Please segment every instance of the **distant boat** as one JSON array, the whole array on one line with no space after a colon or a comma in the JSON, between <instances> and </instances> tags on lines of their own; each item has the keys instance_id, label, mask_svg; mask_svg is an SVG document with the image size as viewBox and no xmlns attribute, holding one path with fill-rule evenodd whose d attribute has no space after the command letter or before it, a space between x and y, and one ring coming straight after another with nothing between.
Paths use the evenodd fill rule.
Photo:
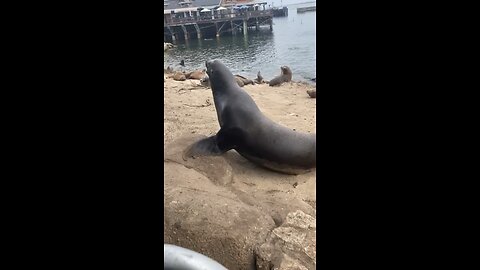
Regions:
<instances>
[{"instance_id":1,"label":"distant boat","mask_svg":"<svg viewBox=\"0 0 480 270\"><path fill-rule=\"evenodd\" d=\"M297 8L297 13L302 13L310 11L316 11L316 6L310 6L312 7L307 7Z\"/></svg>"}]
</instances>

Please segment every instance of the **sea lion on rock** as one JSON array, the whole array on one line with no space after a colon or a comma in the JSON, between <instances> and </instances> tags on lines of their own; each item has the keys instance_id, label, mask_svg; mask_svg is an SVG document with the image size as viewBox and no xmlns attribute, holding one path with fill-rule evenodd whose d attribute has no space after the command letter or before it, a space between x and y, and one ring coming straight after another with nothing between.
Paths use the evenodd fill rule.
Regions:
<instances>
[{"instance_id":1,"label":"sea lion on rock","mask_svg":"<svg viewBox=\"0 0 480 270\"><path fill-rule=\"evenodd\" d=\"M236 150L239 154L252 162L275 171L290 174L298 174L307 172L316 167L316 135L293 131L292 129L279 125L268 118L262 113L248 93L238 86L233 75L228 68L219 61L206 61L207 72L212 90L217 116L221 129L213 136L198 141L186 149L184 153L184 159L197 156L220 155L232 149Z\"/></svg>"},{"instance_id":2,"label":"sea lion on rock","mask_svg":"<svg viewBox=\"0 0 480 270\"><path fill-rule=\"evenodd\" d=\"M241 87L245 85L251 84L254 85L254 82L253 81L242 76L237 74L237 75L234 76L237 78L237 81L240 81L244 84L242 85L239 84L240 87L241 85Z\"/></svg>"},{"instance_id":3,"label":"sea lion on rock","mask_svg":"<svg viewBox=\"0 0 480 270\"><path fill-rule=\"evenodd\" d=\"M209 78L210 77L206 76L200 80L200 85L205 86L203 87L208 87L209 89L210 85Z\"/></svg>"},{"instance_id":4,"label":"sea lion on rock","mask_svg":"<svg viewBox=\"0 0 480 270\"><path fill-rule=\"evenodd\" d=\"M259 84L261 84L265 82L262 76L261 75L260 70L257 74L257 78L253 81Z\"/></svg>"},{"instance_id":5,"label":"sea lion on rock","mask_svg":"<svg viewBox=\"0 0 480 270\"><path fill-rule=\"evenodd\" d=\"M175 45L172 45L174 44L164 42L164 52L170 49L175 47Z\"/></svg>"},{"instance_id":6,"label":"sea lion on rock","mask_svg":"<svg viewBox=\"0 0 480 270\"><path fill-rule=\"evenodd\" d=\"M292 73L291 69L287 66L282 66L281 69L281 75L280 75L269 81L269 86L275 86L280 85L285 82L290 82L292 79Z\"/></svg>"},{"instance_id":7,"label":"sea lion on rock","mask_svg":"<svg viewBox=\"0 0 480 270\"><path fill-rule=\"evenodd\" d=\"M316 98L316 90L308 90L306 91L308 95L312 98Z\"/></svg>"},{"instance_id":8,"label":"sea lion on rock","mask_svg":"<svg viewBox=\"0 0 480 270\"><path fill-rule=\"evenodd\" d=\"M164 73L170 74L174 72L173 67L172 69L169 65L165 70L164 68Z\"/></svg>"},{"instance_id":9,"label":"sea lion on rock","mask_svg":"<svg viewBox=\"0 0 480 270\"><path fill-rule=\"evenodd\" d=\"M242 79L235 76L234 78L238 86L243 87L245 85Z\"/></svg>"},{"instance_id":10,"label":"sea lion on rock","mask_svg":"<svg viewBox=\"0 0 480 270\"><path fill-rule=\"evenodd\" d=\"M178 72L178 71L173 75L173 79L177 81L185 81L186 79L186 77L184 73L182 72Z\"/></svg>"},{"instance_id":11,"label":"sea lion on rock","mask_svg":"<svg viewBox=\"0 0 480 270\"><path fill-rule=\"evenodd\" d=\"M192 72L190 72L185 74L187 79L196 79L201 80L204 76L205 78L206 72L205 74L206 70L204 69L202 70L196 70Z\"/></svg>"}]
</instances>

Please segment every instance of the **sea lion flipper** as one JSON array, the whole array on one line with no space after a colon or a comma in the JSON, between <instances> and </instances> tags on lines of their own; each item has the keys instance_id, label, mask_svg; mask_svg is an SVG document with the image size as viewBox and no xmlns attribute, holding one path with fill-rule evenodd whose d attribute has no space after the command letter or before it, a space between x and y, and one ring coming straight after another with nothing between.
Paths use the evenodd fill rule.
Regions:
<instances>
[{"instance_id":1,"label":"sea lion flipper","mask_svg":"<svg viewBox=\"0 0 480 270\"><path fill-rule=\"evenodd\" d=\"M221 128L217 134L213 136L206 138L200 140L193 144L184 151L183 156L184 161L189 157L207 156L211 156L220 155L236 147L235 142L241 141L241 137L244 133L240 130L235 128Z\"/></svg>"},{"instance_id":2,"label":"sea lion flipper","mask_svg":"<svg viewBox=\"0 0 480 270\"><path fill-rule=\"evenodd\" d=\"M217 135L202 139L196 142L190 146L184 151L183 155L183 159L186 160L191 157L206 156L219 155L223 153L219 148L217 144L216 137L216 136Z\"/></svg>"}]
</instances>

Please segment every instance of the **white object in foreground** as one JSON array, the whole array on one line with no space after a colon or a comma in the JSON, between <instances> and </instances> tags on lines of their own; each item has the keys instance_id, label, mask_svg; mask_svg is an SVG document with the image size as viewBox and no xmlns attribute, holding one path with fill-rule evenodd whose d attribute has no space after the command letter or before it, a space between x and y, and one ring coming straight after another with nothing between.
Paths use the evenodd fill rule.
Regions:
<instances>
[{"instance_id":1,"label":"white object in foreground","mask_svg":"<svg viewBox=\"0 0 480 270\"><path fill-rule=\"evenodd\" d=\"M164 244L164 269L169 270L209 270L229 270L222 265L210 258L194 251L188 249L173 245L168 244Z\"/></svg>"}]
</instances>

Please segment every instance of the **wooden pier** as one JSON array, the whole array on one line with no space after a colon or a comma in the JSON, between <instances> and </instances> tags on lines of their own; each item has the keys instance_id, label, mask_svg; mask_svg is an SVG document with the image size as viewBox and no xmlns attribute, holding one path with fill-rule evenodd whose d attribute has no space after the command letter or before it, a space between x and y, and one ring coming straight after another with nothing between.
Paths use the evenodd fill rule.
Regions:
<instances>
[{"instance_id":1,"label":"wooden pier","mask_svg":"<svg viewBox=\"0 0 480 270\"><path fill-rule=\"evenodd\" d=\"M273 17L287 17L288 15L288 9L287 7L283 7L281 8L273 8Z\"/></svg>"},{"instance_id":2,"label":"wooden pier","mask_svg":"<svg viewBox=\"0 0 480 270\"><path fill-rule=\"evenodd\" d=\"M203 38L218 37L225 33L230 33L234 35L242 33L246 36L249 29L256 30L263 26L269 26L270 30L273 30L272 25L273 12L270 8L263 10L242 10L233 12L233 10L225 10L204 14L195 12L190 16L168 16L164 16L164 39L173 42L180 39Z\"/></svg>"},{"instance_id":3,"label":"wooden pier","mask_svg":"<svg viewBox=\"0 0 480 270\"><path fill-rule=\"evenodd\" d=\"M303 13L311 11L316 11L316 6L313 6L309 7L297 8L297 13Z\"/></svg>"}]
</instances>

